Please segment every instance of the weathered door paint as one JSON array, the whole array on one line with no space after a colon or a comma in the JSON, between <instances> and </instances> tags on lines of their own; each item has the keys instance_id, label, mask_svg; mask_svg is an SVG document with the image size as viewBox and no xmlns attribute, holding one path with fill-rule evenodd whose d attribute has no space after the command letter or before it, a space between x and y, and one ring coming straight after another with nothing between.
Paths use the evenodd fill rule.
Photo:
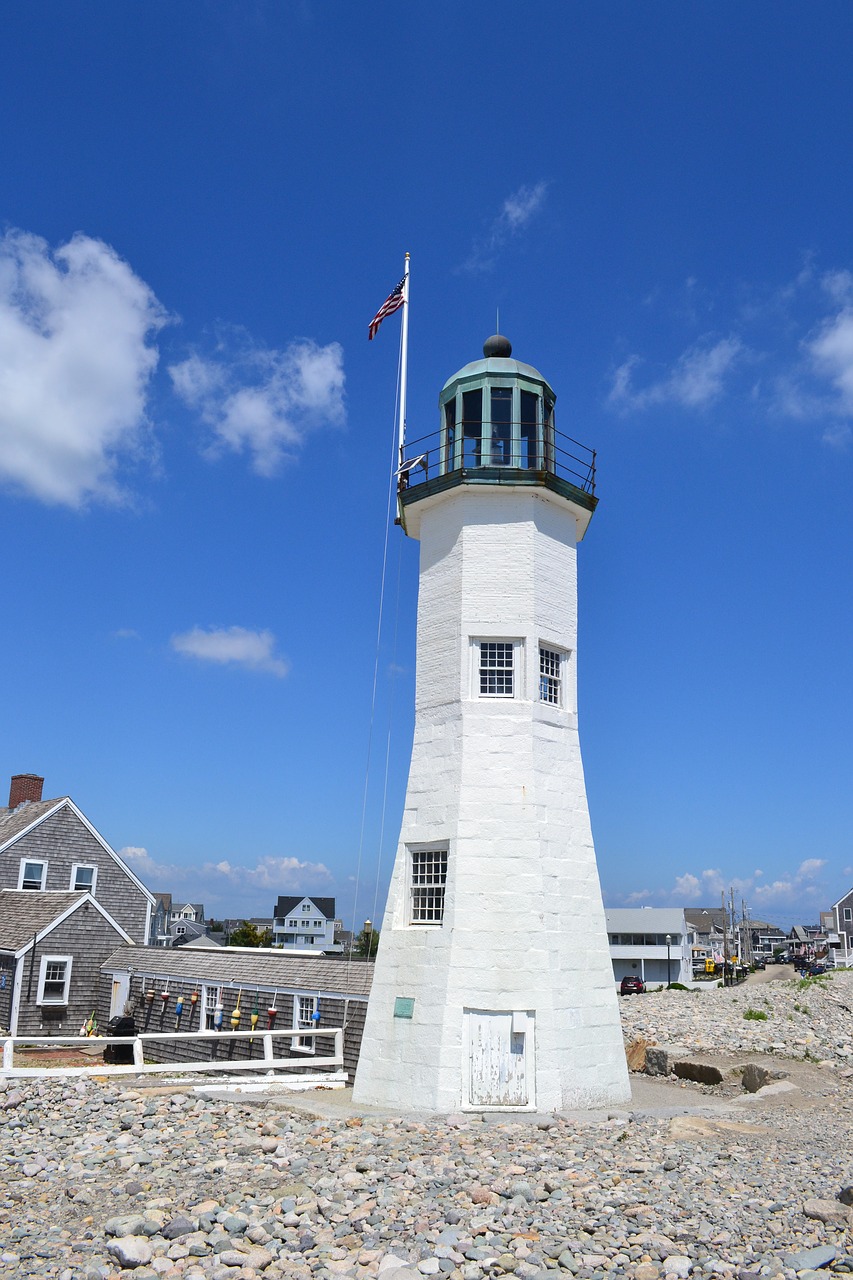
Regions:
<instances>
[{"instance_id":1,"label":"weathered door paint","mask_svg":"<svg viewBox=\"0 0 853 1280\"><path fill-rule=\"evenodd\" d=\"M111 1019L122 1014L129 996L130 978L128 974L120 974L113 977L111 992L110 1013Z\"/></svg>"},{"instance_id":2,"label":"weathered door paint","mask_svg":"<svg viewBox=\"0 0 853 1280\"><path fill-rule=\"evenodd\" d=\"M469 1080L468 1105L486 1107L527 1106L529 1101L528 1084L528 1068L529 1038L527 1030L527 1018L507 1011L468 1010L467 1014L469 1055ZM522 1026L523 1030L513 1030L514 1021L517 1027Z\"/></svg>"}]
</instances>

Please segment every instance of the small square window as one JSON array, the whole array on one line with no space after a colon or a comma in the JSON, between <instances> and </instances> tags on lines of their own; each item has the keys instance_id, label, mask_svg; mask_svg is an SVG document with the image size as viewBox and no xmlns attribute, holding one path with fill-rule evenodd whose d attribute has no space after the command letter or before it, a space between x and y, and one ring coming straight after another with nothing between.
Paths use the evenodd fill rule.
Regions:
<instances>
[{"instance_id":1,"label":"small square window","mask_svg":"<svg viewBox=\"0 0 853 1280\"><path fill-rule=\"evenodd\" d=\"M97 876L97 868L93 866L75 864L72 869L72 878L71 887L76 891L85 891L94 893Z\"/></svg>"},{"instance_id":2,"label":"small square window","mask_svg":"<svg viewBox=\"0 0 853 1280\"><path fill-rule=\"evenodd\" d=\"M27 890L40 891L45 887L47 864L42 861L28 861L22 860L20 870L19 888Z\"/></svg>"},{"instance_id":3,"label":"small square window","mask_svg":"<svg viewBox=\"0 0 853 1280\"><path fill-rule=\"evenodd\" d=\"M479 693L481 697L495 697L512 698L514 694L514 643L505 641L479 641Z\"/></svg>"},{"instance_id":4,"label":"small square window","mask_svg":"<svg viewBox=\"0 0 853 1280\"><path fill-rule=\"evenodd\" d=\"M411 924L440 925L443 921L448 859L448 849L441 848L411 850Z\"/></svg>"},{"instance_id":5,"label":"small square window","mask_svg":"<svg viewBox=\"0 0 853 1280\"><path fill-rule=\"evenodd\" d=\"M216 1029L216 1025L217 1007L221 1009L222 1001L221 988L217 986L204 986L204 1009L205 1029L210 1030Z\"/></svg>"},{"instance_id":6,"label":"small square window","mask_svg":"<svg viewBox=\"0 0 853 1280\"><path fill-rule=\"evenodd\" d=\"M844 915L843 917L845 922L850 922L853 918L853 908L846 907L843 909Z\"/></svg>"}]
</instances>

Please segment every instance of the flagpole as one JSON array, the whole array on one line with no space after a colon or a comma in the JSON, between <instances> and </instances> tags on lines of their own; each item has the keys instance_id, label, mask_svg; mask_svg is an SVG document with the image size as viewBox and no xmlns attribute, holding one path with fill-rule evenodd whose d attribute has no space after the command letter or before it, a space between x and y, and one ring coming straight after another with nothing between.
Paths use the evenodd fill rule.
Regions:
<instances>
[{"instance_id":1,"label":"flagpole","mask_svg":"<svg viewBox=\"0 0 853 1280\"><path fill-rule=\"evenodd\" d=\"M401 365L399 419L399 453L398 466L402 466L405 460L404 456L406 424L407 383L408 329L410 254L406 251L404 269L404 286L403 291L404 301L402 321Z\"/></svg>"}]
</instances>

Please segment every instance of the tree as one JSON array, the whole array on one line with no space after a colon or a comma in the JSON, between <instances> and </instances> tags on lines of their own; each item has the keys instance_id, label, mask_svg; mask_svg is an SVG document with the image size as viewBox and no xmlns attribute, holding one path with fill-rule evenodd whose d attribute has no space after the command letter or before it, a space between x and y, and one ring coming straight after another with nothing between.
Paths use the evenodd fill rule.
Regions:
<instances>
[{"instance_id":1,"label":"tree","mask_svg":"<svg viewBox=\"0 0 853 1280\"><path fill-rule=\"evenodd\" d=\"M353 954L361 958L370 959L375 958L379 943L380 931L374 928L363 929L356 937L353 947Z\"/></svg>"},{"instance_id":2,"label":"tree","mask_svg":"<svg viewBox=\"0 0 853 1280\"><path fill-rule=\"evenodd\" d=\"M272 940L272 931L268 928L261 930L253 923L243 920L237 929L231 933L228 945L238 947L270 947Z\"/></svg>"}]
</instances>

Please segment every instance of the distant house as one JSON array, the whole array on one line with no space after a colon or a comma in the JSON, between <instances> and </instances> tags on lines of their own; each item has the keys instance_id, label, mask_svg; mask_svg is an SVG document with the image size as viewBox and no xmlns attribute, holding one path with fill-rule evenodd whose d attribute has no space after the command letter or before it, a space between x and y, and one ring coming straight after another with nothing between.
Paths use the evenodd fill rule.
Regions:
<instances>
[{"instance_id":1,"label":"distant house","mask_svg":"<svg viewBox=\"0 0 853 1280\"><path fill-rule=\"evenodd\" d=\"M68 796L42 800L43 778L32 774L21 774L12 778L8 808L0 808L0 889L13 889L36 893L73 891L90 894L120 928L136 943L144 943L149 935L154 897Z\"/></svg>"},{"instance_id":2,"label":"distant house","mask_svg":"<svg viewBox=\"0 0 853 1280\"><path fill-rule=\"evenodd\" d=\"M329 954L339 954L342 950L341 943L335 941L335 899L329 897L279 896L274 909L273 932L273 946L300 953Z\"/></svg>"},{"instance_id":3,"label":"distant house","mask_svg":"<svg viewBox=\"0 0 853 1280\"><path fill-rule=\"evenodd\" d=\"M689 985L693 978L691 942L684 909L644 907L608 909L605 913L614 980L618 985L625 976L638 976L648 985L667 985L670 981Z\"/></svg>"},{"instance_id":4,"label":"distant house","mask_svg":"<svg viewBox=\"0 0 853 1280\"><path fill-rule=\"evenodd\" d=\"M822 913L822 920L824 915L831 915L831 921L826 922L830 929L828 935L831 946L836 950L836 963L848 966L853 965L853 887L832 906L830 913Z\"/></svg>"},{"instance_id":5,"label":"distant house","mask_svg":"<svg viewBox=\"0 0 853 1280\"><path fill-rule=\"evenodd\" d=\"M368 962L346 963L317 956L288 955L274 948L203 949L189 944L178 949L121 947L102 963L98 1010L105 1021L122 1010L128 998L135 1005L138 1030L162 1031L175 1029L177 998L182 997L181 1032L215 1028L217 1006L222 1008L223 1030L230 1031L232 1014L239 1005L241 1030L250 1030L253 1009L258 1011L257 1031L270 1027L269 1009L276 1010L272 1022L274 1030L344 1028L344 1064L352 1079L357 1063L374 965ZM208 1061L218 1050L209 1040L189 1040L146 1044L146 1054L159 1061ZM275 1053L292 1058L310 1068L312 1058L331 1052L331 1038L294 1037L290 1051L283 1042ZM258 1039L229 1043L228 1058L262 1057L262 1047ZM155 993L151 1002L144 999L147 990ZM165 991L170 998L165 1002L160 998Z\"/></svg>"},{"instance_id":6,"label":"distant house","mask_svg":"<svg viewBox=\"0 0 853 1280\"><path fill-rule=\"evenodd\" d=\"M173 904L171 912L171 922L184 921L190 921L197 924L204 925L205 921L205 914L203 904L195 903L186 903L182 905Z\"/></svg>"},{"instance_id":7,"label":"distant house","mask_svg":"<svg viewBox=\"0 0 853 1280\"><path fill-rule=\"evenodd\" d=\"M77 1034L83 1022L96 1010L101 964L117 946L130 942L129 935L90 892L73 890L32 892L32 890L0 890L0 1024L13 1035Z\"/></svg>"},{"instance_id":8,"label":"distant house","mask_svg":"<svg viewBox=\"0 0 853 1280\"><path fill-rule=\"evenodd\" d=\"M155 892L148 937L147 941L149 945L170 945L169 925L171 920L172 904L172 894Z\"/></svg>"},{"instance_id":9,"label":"distant house","mask_svg":"<svg viewBox=\"0 0 853 1280\"><path fill-rule=\"evenodd\" d=\"M210 937L205 925L189 920L179 918L172 923L169 928L169 944L172 948L189 944L205 946L218 947L223 944Z\"/></svg>"}]
</instances>

